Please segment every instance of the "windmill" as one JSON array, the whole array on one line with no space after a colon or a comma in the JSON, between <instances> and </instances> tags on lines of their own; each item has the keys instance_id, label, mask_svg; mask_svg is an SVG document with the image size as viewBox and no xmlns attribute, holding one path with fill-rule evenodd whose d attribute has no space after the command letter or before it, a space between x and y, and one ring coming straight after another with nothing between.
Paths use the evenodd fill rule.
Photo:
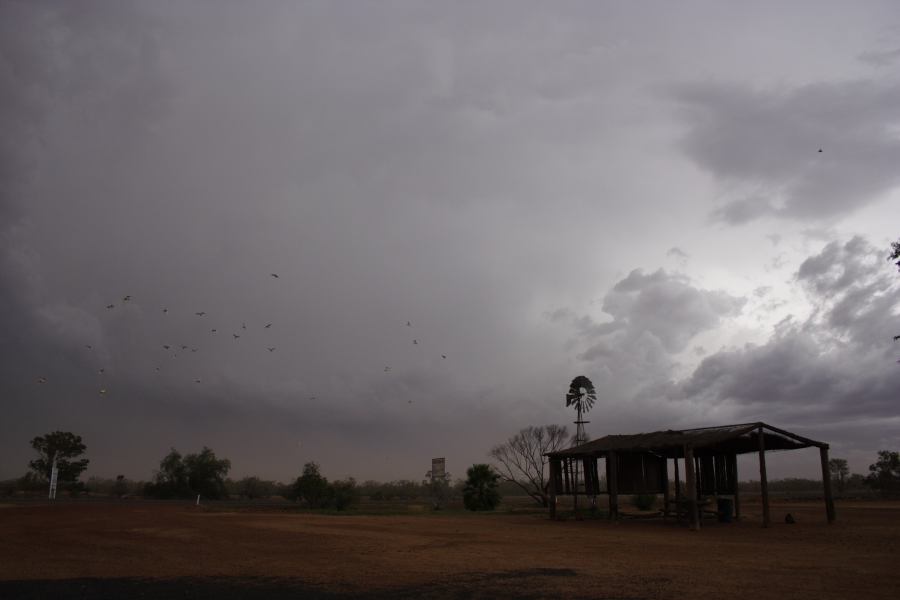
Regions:
<instances>
[{"instance_id":1,"label":"windmill","mask_svg":"<svg viewBox=\"0 0 900 600\"><path fill-rule=\"evenodd\" d=\"M585 376L581 375L573 378L566 396L566 407L575 406L577 414L575 445L583 444L586 440L584 428L584 424L589 422L583 420L583 414L590 410L596 400L596 392L593 383ZM576 460L574 467L574 482L575 486L574 505L575 510L577 510L577 503L579 483L578 465Z\"/></svg>"},{"instance_id":2,"label":"windmill","mask_svg":"<svg viewBox=\"0 0 900 600\"><path fill-rule=\"evenodd\" d=\"M575 444L585 443L586 439L584 428L584 424L589 422L583 420L583 414L590 410L596 400L596 392L593 384L586 376L580 375L573 379L566 397L566 407L575 406L577 411L576 430L576 435Z\"/></svg>"}]
</instances>

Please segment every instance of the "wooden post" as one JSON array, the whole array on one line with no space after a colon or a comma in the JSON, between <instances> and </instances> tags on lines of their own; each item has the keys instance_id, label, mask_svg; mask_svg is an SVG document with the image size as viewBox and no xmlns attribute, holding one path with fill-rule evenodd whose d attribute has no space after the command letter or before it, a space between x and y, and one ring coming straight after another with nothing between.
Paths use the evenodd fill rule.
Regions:
<instances>
[{"instance_id":1,"label":"wooden post","mask_svg":"<svg viewBox=\"0 0 900 600\"><path fill-rule=\"evenodd\" d=\"M829 449L827 445L820 448L820 453L826 509L827 520L829 524L833 523L836 517L833 497L829 465Z\"/></svg>"},{"instance_id":2,"label":"wooden post","mask_svg":"<svg viewBox=\"0 0 900 600\"><path fill-rule=\"evenodd\" d=\"M609 494L609 519L614 521L618 519L618 500L617 477L617 459L615 451L611 451L607 456L607 470Z\"/></svg>"},{"instance_id":3,"label":"wooden post","mask_svg":"<svg viewBox=\"0 0 900 600\"><path fill-rule=\"evenodd\" d=\"M763 514L763 527L768 527L770 524L770 515L768 491L767 480L765 456L765 446L764 435L762 425L758 430L758 445L760 477L761 495Z\"/></svg>"},{"instance_id":4,"label":"wooden post","mask_svg":"<svg viewBox=\"0 0 900 600\"><path fill-rule=\"evenodd\" d=\"M549 461L549 514L551 519L556 519L557 497L558 492L557 483L559 479L560 460L552 457Z\"/></svg>"},{"instance_id":5,"label":"wooden post","mask_svg":"<svg viewBox=\"0 0 900 600\"><path fill-rule=\"evenodd\" d=\"M669 491L668 464L668 460L664 458L663 465L662 479L664 508L663 513L664 520L668 518L669 514L669 504L670 500Z\"/></svg>"},{"instance_id":6,"label":"wooden post","mask_svg":"<svg viewBox=\"0 0 900 600\"><path fill-rule=\"evenodd\" d=\"M740 506L740 502L739 479L737 465L737 459L736 455L732 455L730 460L733 462L734 468L733 472L734 476L734 502L735 520L740 521L741 517Z\"/></svg>"},{"instance_id":7,"label":"wooden post","mask_svg":"<svg viewBox=\"0 0 900 600\"><path fill-rule=\"evenodd\" d=\"M675 484L675 515L676 521L680 522L681 518L681 504L682 498L680 477L679 468L679 458L676 456L674 460L675 466L674 472Z\"/></svg>"},{"instance_id":8,"label":"wooden post","mask_svg":"<svg viewBox=\"0 0 900 600\"><path fill-rule=\"evenodd\" d=\"M698 511L697 486L695 469L696 465L694 460L693 449L690 445L684 446L686 479L685 485L687 496L688 514L688 518L691 529L695 531L700 530L700 521Z\"/></svg>"},{"instance_id":9,"label":"wooden post","mask_svg":"<svg viewBox=\"0 0 900 600\"><path fill-rule=\"evenodd\" d=\"M699 456L695 456L695 480L697 489L696 496L698 500L702 497L702 479L701 462Z\"/></svg>"}]
</instances>

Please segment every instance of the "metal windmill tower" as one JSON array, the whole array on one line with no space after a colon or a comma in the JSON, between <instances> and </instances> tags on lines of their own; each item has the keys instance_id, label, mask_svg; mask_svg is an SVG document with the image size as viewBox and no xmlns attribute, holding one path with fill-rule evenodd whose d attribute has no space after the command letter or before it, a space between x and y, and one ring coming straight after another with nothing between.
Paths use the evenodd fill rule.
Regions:
<instances>
[{"instance_id":1,"label":"metal windmill tower","mask_svg":"<svg viewBox=\"0 0 900 600\"><path fill-rule=\"evenodd\" d=\"M583 414L587 412L593 405L596 399L596 392L593 383L585 376L581 375L573 378L566 396L566 407L575 406L577 412L575 445L580 445L586 441L584 425L590 421L583 421ZM574 497L574 507L577 512L578 505L578 491L580 484L579 469L577 461L574 466L574 479L576 493Z\"/></svg>"}]
</instances>

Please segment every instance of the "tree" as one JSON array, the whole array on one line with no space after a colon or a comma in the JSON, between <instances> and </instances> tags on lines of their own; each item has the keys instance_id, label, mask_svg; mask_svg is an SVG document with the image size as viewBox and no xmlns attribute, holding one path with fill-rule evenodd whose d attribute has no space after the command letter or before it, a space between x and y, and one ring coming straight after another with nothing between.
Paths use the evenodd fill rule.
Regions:
<instances>
[{"instance_id":1,"label":"tree","mask_svg":"<svg viewBox=\"0 0 900 600\"><path fill-rule=\"evenodd\" d=\"M489 454L497 463L497 471L504 480L515 483L529 496L545 508L549 505L549 497L547 491L546 466L548 461L545 454L565 447L569 435L566 426L552 425L545 426L530 426L523 429L503 443L492 448Z\"/></svg>"},{"instance_id":2,"label":"tree","mask_svg":"<svg viewBox=\"0 0 900 600\"><path fill-rule=\"evenodd\" d=\"M155 473L154 481L146 486L145 491L147 495L163 498L189 497L198 494L214 499L226 496L224 479L230 469L230 461L226 459L217 459L213 451L204 446L199 454L191 454L184 457L173 447L160 463L160 469Z\"/></svg>"},{"instance_id":3,"label":"tree","mask_svg":"<svg viewBox=\"0 0 900 600\"><path fill-rule=\"evenodd\" d=\"M354 505L359 500L359 490L355 479L351 477L347 479L335 481L331 484L331 499L334 506L338 511L342 511Z\"/></svg>"},{"instance_id":4,"label":"tree","mask_svg":"<svg viewBox=\"0 0 900 600\"><path fill-rule=\"evenodd\" d=\"M870 472L866 479L867 484L874 489L881 491L884 495L889 495L900 492L900 453L883 450L878 452L878 460L873 464L868 467Z\"/></svg>"},{"instance_id":5,"label":"tree","mask_svg":"<svg viewBox=\"0 0 900 600\"><path fill-rule=\"evenodd\" d=\"M467 470L467 477L463 491L463 499L466 509L473 511L486 510L494 510L500 501L500 495L497 489L500 475L494 472L490 464L475 464Z\"/></svg>"},{"instance_id":6,"label":"tree","mask_svg":"<svg viewBox=\"0 0 900 600\"><path fill-rule=\"evenodd\" d=\"M829 470L832 478L836 483L839 492L843 493L845 489L846 479L849 474L848 464L846 459L836 458L831 458L828 463Z\"/></svg>"},{"instance_id":7,"label":"tree","mask_svg":"<svg viewBox=\"0 0 900 600\"><path fill-rule=\"evenodd\" d=\"M278 490L278 484L273 481L262 480L258 477L254 476L248 476L236 482L233 486L236 493L243 497L250 499L265 498L276 494Z\"/></svg>"},{"instance_id":8,"label":"tree","mask_svg":"<svg viewBox=\"0 0 900 600\"><path fill-rule=\"evenodd\" d=\"M225 478L231 466L229 459L218 459L213 451L209 448L204 446L200 453L187 455L184 459L184 464L187 470L189 486L193 493L200 494L205 497L214 499L226 497Z\"/></svg>"},{"instance_id":9,"label":"tree","mask_svg":"<svg viewBox=\"0 0 900 600\"><path fill-rule=\"evenodd\" d=\"M70 432L56 431L31 439L31 446L39 453L39 458L30 461L29 466L38 475L48 480L50 479L53 463L55 457L58 470L58 482L75 482L87 467L90 459L71 460L84 454L86 447L82 442L82 438Z\"/></svg>"},{"instance_id":10,"label":"tree","mask_svg":"<svg viewBox=\"0 0 900 600\"><path fill-rule=\"evenodd\" d=\"M319 465L314 462L308 462L304 465L302 474L295 482L292 488L293 494L295 498L302 501L310 508L326 508L331 500L331 490L327 479L321 475Z\"/></svg>"},{"instance_id":11,"label":"tree","mask_svg":"<svg viewBox=\"0 0 900 600\"><path fill-rule=\"evenodd\" d=\"M169 453L160 461L160 466L154 476L154 481L145 486L145 495L161 498L190 497L191 491L188 480L188 472L182 456L176 449L171 448Z\"/></svg>"}]
</instances>

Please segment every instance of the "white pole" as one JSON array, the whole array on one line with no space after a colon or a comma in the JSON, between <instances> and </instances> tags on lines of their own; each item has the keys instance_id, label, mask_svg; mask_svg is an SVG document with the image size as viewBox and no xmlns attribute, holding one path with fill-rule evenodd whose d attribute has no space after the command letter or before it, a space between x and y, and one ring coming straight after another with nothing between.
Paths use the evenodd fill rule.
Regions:
<instances>
[{"instance_id":1,"label":"white pole","mask_svg":"<svg viewBox=\"0 0 900 600\"><path fill-rule=\"evenodd\" d=\"M199 506L200 500L200 494L198 494L197 497L196 501L196 505Z\"/></svg>"},{"instance_id":2,"label":"white pole","mask_svg":"<svg viewBox=\"0 0 900 600\"><path fill-rule=\"evenodd\" d=\"M58 475L58 469L56 455L55 453L52 465L49 489L48 499L55 500L56 496L57 485Z\"/></svg>"}]
</instances>

